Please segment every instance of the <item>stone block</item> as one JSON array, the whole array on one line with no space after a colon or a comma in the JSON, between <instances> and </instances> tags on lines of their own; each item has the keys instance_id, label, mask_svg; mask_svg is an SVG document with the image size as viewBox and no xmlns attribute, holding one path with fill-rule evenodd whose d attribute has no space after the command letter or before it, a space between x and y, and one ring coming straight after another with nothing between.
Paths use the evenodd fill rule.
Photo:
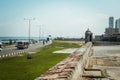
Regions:
<instances>
[{"instance_id":1,"label":"stone block","mask_svg":"<svg viewBox=\"0 0 120 80\"><path fill-rule=\"evenodd\" d=\"M104 64L104 60L102 59L97 59L97 65L103 65Z\"/></svg>"}]
</instances>

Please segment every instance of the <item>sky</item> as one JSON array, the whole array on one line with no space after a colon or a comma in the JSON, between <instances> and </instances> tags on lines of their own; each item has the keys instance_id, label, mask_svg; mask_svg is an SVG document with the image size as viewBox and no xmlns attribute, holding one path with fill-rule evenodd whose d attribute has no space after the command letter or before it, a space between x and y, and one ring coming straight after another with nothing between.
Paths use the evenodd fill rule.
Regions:
<instances>
[{"instance_id":1,"label":"sky","mask_svg":"<svg viewBox=\"0 0 120 80\"><path fill-rule=\"evenodd\" d=\"M14 37L18 36L16 37L22 36L27 37L29 32L29 25L28 20L24 20L24 18L28 19L32 19L35 18L35 20L31 20L30 34L32 37L36 37L39 36L39 31L40 33L40 36L46 36L51 35L54 37L75 37L79 38L80 37L84 37L84 35L85 31L89 28L93 33L93 35L99 35L104 34L105 30L108 26L108 20L110 16L113 16L115 19L120 18L120 9L119 11L120 5L119 6L120 0L0 0L0 36L5 37L7 36ZM40 27L40 31L39 30Z\"/></svg>"}]
</instances>

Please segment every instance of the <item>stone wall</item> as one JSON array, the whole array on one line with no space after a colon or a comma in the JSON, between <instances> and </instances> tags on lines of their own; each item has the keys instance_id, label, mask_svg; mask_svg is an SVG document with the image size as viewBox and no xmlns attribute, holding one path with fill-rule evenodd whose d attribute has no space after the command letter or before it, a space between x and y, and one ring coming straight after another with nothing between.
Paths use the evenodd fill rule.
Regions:
<instances>
[{"instance_id":1,"label":"stone wall","mask_svg":"<svg viewBox=\"0 0 120 80\"><path fill-rule=\"evenodd\" d=\"M83 73L85 66L86 68L89 60L89 56L91 55L92 48L92 44L93 43L89 42L87 43L77 50L72 54L68 57L53 67L51 68L39 77L38 77L34 80L82 80L82 77L81 77Z\"/></svg>"}]
</instances>

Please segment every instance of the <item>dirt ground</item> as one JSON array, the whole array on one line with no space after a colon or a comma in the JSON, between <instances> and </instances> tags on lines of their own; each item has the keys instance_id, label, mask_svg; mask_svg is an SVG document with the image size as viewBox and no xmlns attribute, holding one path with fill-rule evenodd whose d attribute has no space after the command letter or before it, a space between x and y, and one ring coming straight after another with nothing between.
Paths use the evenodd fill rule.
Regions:
<instances>
[{"instance_id":1,"label":"dirt ground","mask_svg":"<svg viewBox=\"0 0 120 80\"><path fill-rule=\"evenodd\" d=\"M93 51L94 49L93 54L93 55L90 59L89 67L92 67L94 69L99 69L103 70L104 69L105 70L104 75L105 73L105 78L93 79L96 80L120 80L120 45L112 45L114 46L110 45L112 46L93 46Z\"/></svg>"},{"instance_id":2,"label":"dirt ground","mask_svg":"<svg viewBox=\"0 0 120 80\"><path fill-rule=\"evenodd\" d=\"M72 54L73 53L78 49L80 48L67 48L69 49L65 49L52 52L55 53L65 53Z\"/></svg>"},{"instance_id":3,"label":"dirt ground","mask_svg":"<svg viewBox=\"0 0 120 80\"><path fill-rule=\"evenodd\" d=\"M86 42L84 41L60 41L63 42L70 43L74 43L80 45L81 46Z\"/></svg>"},{"instance_id":4,"label":"dirt ground","mask_svg":"<svg viewBox=\"0 0 120 80\"><path fill-rule=\"evenodd\" d=\"M69 49L65 49L52 52L55 53L65 53L72 54L73 53L78 49L80 48L67 48ZM63 42L70 43L74 43L80 45L81 47L84 43L84 41L60 41Z\"/></svg>"}]
</instances>

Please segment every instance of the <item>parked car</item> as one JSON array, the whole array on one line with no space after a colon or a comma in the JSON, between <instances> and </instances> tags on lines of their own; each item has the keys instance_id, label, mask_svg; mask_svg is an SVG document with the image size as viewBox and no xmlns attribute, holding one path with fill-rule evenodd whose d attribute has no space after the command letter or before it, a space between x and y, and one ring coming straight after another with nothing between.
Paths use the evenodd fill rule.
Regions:
<instances>
[{"instance_id":1,"label":"parked car","mask_svg":"<svg viewBox=\"0 0 120 80\"><path fill-rule=\"evenodd\" d=\"M24 49L29 47L29 42L27 41L17 41L16 43L16 47L19 49Z\"/></svg>"}]
</instances>

